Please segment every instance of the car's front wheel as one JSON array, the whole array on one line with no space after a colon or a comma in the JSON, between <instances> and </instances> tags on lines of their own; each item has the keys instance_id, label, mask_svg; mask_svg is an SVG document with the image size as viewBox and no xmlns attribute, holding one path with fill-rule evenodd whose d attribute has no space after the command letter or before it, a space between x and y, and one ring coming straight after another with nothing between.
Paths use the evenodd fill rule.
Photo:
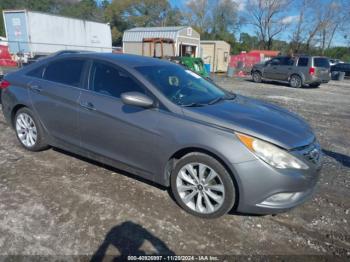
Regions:
<instances>
[{"instance_id":1,"label":"car's front wheel","mask_svg":"<svg viewBox=\"0 0 350 262\"><path fill-rule=\"evenodd\" d=\"M263 82L262 81L262 76L260 72L256 71L255 70L252 74L252 78L254 82L259 83Z\"/></svg>"},{"instance_id":2,"label":"car's front wheel","mask_svg":"<svg viewBox=\"0 0 350 262\"><path fill-rule=\"evenodd\" d=\"M205 218L215 218L223 215L232 209L235 202L235 195L236 193L233 181L230 175L221 163L212 157L201 153L191 153L180 159L176 164L171 176L171 188L176 200L181 207L188 212L194 215Z\"/></svg>"},{"instance_id":3,"label":"car's front wheel","mask_svg":"<svg viewBox=\"0 0 350 262\"><path fill-rule=\"evenodd\" d=\"M39 151L47 148L48 146L45 140L43 129L39 121L35 117L31 110L27 108L20 108L16 113L14 121L16 134L18 139L22 146L31 151Z\"/></svg>"}]
</instances>

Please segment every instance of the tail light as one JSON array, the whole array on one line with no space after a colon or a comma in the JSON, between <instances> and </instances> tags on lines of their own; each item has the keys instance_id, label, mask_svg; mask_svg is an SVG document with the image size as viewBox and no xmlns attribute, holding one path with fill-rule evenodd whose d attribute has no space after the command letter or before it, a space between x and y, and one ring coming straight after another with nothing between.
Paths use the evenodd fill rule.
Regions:
<instances>
[{"instance_id":1,"label":"tail light","mask_svg":"<svg viewBox=\"0 0 350 262\"><path fill-rule=\"evenodd\" d=\"M315 68L314 67L310 67L309 69L309 73L310 75L314 75L315 73Z\"/></svg>"},{"instance_id":2,"label":"tail light","mask_svg":"<svg viewBox=\"0 0 350 262\"><path fill-rule=\"evenodd\" d=\"M1 82L0 80L0 89L5 89L10 86L10 82L6 80L2 80Z\"/></svg>"}]
</instances>

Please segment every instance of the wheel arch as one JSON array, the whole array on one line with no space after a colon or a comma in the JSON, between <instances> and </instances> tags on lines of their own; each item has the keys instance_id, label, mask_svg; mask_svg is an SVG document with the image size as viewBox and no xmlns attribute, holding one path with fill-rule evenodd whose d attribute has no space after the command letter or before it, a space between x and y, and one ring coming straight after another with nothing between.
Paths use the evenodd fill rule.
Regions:
<instances>
[{"instance_id":1,"label":"wheel arch","mask_svg":"<svg viewBox=\"0 0 350 262\"><path fill-rule=\"evenodd\" d=\"M263 75L262 70L258 69L255 69L251 71L252 74L256 72L258 73L262 76Z\"/></svg>"},{"instance_id":2,"label":"wheel arch","mask_svg":"<svg viewBox=\"0 0 350 262\"><path fill-rule=\"evenodd\" d=\"M239 203L239 194L240 196L239 187L239 181L233 170L229 168L229 164L221 157L217 154L212 152L212 151L199 147L187 147L178 150L169 158L167 163L166 166L164 174L165 174L165 180L166 186L170 186L170 180L171 172L175 165L178 160L189 154L196 153L201 153L210 156L219 162L226 170L229 174L231 178L235 188L235 203L232 209L236 209Z\"/></svg>"},{"instance_id":3,"label":"wheel arch","mask_svg":"<svg viewBox=\"0 0 350 262\"><path fill-rule=\"evenodd\" d=\"M292 76L297 76L301 78L302 84L306 83L305 82L305 78L303 74L294 72L295 73L290 74L288 78L288 82L289 82Z\"/></svg>"},{"instance_id":4,"label":"wheel arch","mask_svg":"<svg viewBox=\"0 0 350 262\"><path fill-rule=\"evenodd\" d=\"M11 119L10 117L12 127L15 127L15 117L18 111L23 108L28 108L28 106L24 104L18 104L14 106L11 111L11 117L10 115Z\"/></svg>"}]
</instances>

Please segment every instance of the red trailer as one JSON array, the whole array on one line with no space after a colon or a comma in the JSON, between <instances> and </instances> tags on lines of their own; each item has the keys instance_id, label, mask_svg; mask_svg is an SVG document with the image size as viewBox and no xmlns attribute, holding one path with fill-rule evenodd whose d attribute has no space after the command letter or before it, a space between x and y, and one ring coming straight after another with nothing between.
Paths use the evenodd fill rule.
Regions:
<instances>
[{"instance_id":1,"label":"red trailer","mask_svg":"<svg viewBox=\"0 0 350 262\"><path fill-rule=\"evenodd\" d=\"M0 78L1 80L2 76L8 72L15 70L17 67L17 62L13 60L9 52L8 47L6 44L2 44L0 41Z\"/></svg>"},{"instance_id":2,"label":"red trailer","mask_svg":"<svg viewBox=\"0 0 350 262\"><path fill-rule=\"evenodd\" d=\"M8 47L7 45L1 45L0 43L0 67L16 67L17 65L16 61L13 60L9 52Z\"/></svg>"}]
</instances>

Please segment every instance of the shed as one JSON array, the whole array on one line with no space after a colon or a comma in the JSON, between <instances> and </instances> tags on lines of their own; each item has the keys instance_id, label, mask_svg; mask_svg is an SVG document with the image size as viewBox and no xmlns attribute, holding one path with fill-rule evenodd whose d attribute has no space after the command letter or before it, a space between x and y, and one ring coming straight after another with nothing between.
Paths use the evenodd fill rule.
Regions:
<instances>
[{"instance_id":1,"label":"shed","mask_svg":"<svg viewBox=\"0 0 350 262\"><path fill-rule=\"evenodd\" d=\"M190 55L195 57L199 57L200 39L199 33L194 30L190 27L184 26L177 26L175 27L139 27L128 30L125 31L123 35L123 53L150 56L154 56L154 54L148 50L153 50L154 47L148 46L154 44L151 42L143 43L144 39L148 39L155 38L162 39L173 40L174 44L169 43L165 43L163 46L164 56L181 56ZM156 48L156 56L161 56L161 47L159 43ZM174 52L173 49L173 44L174 46Z\"/></svg>"},{"instance_id":2,"label":"shed","mask_svg":"<svg viewBox=\"0 0 350 262\"><path fill-rule=\"evenodd\" d=\"M224 41L217 41L203 40L205 41L201 41L201 56L204 61L205 64L210 64L210 71L213 72L227 72L228 67L230 60L229 53L230 55L230 44Z\"/></svg>"}]
</instances>

